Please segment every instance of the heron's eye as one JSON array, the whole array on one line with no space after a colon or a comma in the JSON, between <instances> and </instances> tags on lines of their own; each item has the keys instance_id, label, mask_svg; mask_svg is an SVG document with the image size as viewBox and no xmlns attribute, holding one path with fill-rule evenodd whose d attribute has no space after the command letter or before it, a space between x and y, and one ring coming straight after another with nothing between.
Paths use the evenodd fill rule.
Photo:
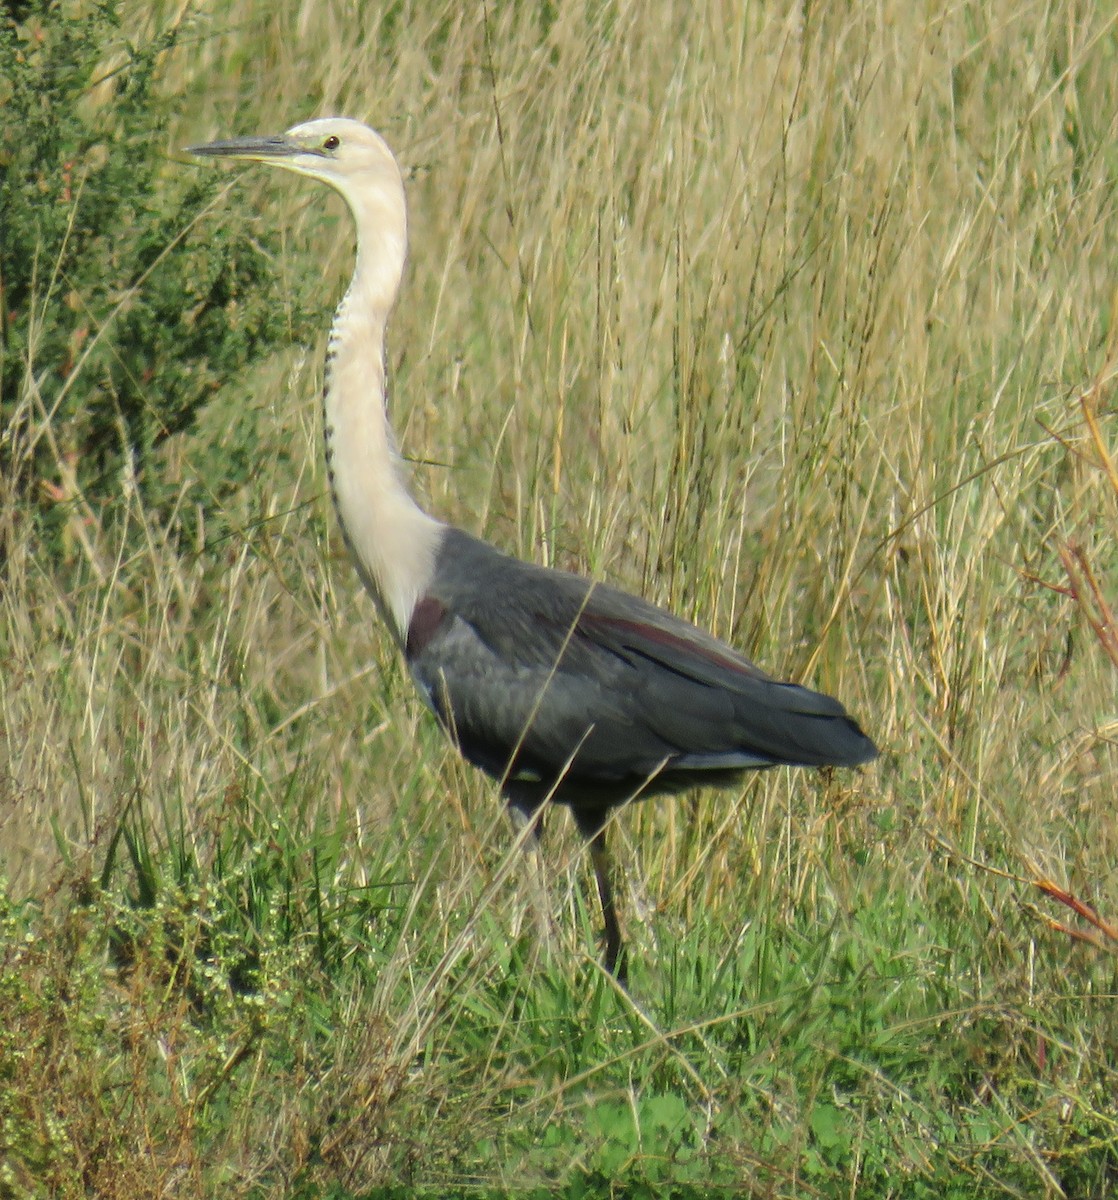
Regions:
<instances>
[{"instance_id":1,"label":"heron's eye","mask_svg":"<svg viewBox=\"0 0 1118 1200\"><path fill-rule=\"evenodd\" d=\"M323 148L328 151L334 151L340 146L340 138L335 135L330 135L324 139Z\"/></svg>"}]
</instances>

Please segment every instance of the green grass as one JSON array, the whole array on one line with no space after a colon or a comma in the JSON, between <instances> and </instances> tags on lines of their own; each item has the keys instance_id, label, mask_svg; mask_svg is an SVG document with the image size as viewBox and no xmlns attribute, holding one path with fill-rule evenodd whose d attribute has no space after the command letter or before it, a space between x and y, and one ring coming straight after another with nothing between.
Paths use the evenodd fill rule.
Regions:
<instances>
[{"instance_id":1,"label":"green grass","mask_svg":"<svg viewBox=\"0 0 1118 1200\"><path fill-rule=\"evenodd\" d=\"M259 247L248 273L293 335L226 382L192 424L107 480L82 476L70 427L51 407L61 372L28 360L18 420L37 434L36 479L0 483L0 1197L279 1196L1111 1196L1118 1193L1118 942L1036 883L1049 882L1118 922L1118 656L1106 610L1118 605L1118 455L1114 259L1118 235L1118 25L1106 4L896 6L607 6L402 4L368 8L213 3L184 13L143 9L124 22L119 45L177 27L153 81L174 116L143 152L172 212L199 169L175 148L223 134L277 131L308 116L340 111L378 125L409 168L412 262L391 333L393 419L427 507L527 558L591 571L696 618L776 672L839 695L884 749L864 772L771 772L732 792L636 806L613 825L633 988L623 994L596 964L599 917L587 863L562 813L551 816L544 847L549 928L530 904L532 877L489 782L460 762L422 708L347 560L324 492L317 420L324 332L351 265L352 236L341 204L303 181L213 170L201 234ZM41 294L34 313L80 314L109 348L124 332L112 303ZM63 386L94 405L100 378L80 365ZM112 128L112 82L79 101ZM173 368L148 380L147 412L160 412Z\"/></svg>"}]
</instances>

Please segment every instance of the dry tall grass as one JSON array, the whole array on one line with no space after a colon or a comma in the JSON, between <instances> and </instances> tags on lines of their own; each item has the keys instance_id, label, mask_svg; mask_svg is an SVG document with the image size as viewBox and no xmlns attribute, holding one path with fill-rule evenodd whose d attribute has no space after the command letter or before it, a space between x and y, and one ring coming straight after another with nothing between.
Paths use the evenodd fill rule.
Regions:
<instances>
[{"instance_id":1,"label":"dry tall grass","mask_svg":"<svg viewBox=\"0 0 1118 1200\"><path fill-rule=\"evenodd\" d=\"M697 921L717 958L749 922L841 921L893 894L927 916L929 944L953 929L946 967L996 982L974 1002L1040 995L1069 969L1105 989L1104 951L1052 935L1044 919L1075 920L1030 885L1043 879L1118 915L1118 734L1111 606L1118 603L1115 283L1118 43L1109 6L1072 3L746 5L220 4L190 11L191 37L167 62L167 85L185 96L175 145L224 134L276 131L311 116L338 112L375 123L410 167L412 262L391 333L394 421L428 507L522 556L587 570L668 604L740 645L765 666L840 696L885 750L880 766L829 781L774 772L731 794L622 814L615 837L628 863L625 908L654 1009L664 957ZM209 448L252 431L259 467L219 518L235 532L183 554L123 483L109 524L94 501L73 508L69 562L46 557L9 503L0 513L8 554L0 606L1 853L15 892L41 894L58 874L58 845L96 865L123 806L139 806L157 833L179 830L205 862L241 805L269 819L345 829L335 886L358 887L385 858L420 882L409 924L376 991L337 1038L352 1048L373 1004L395 1070L451 1047L465 986L488 978L490 948L520 915L491 786L455 760L420 707L348 564L324 496L318 437L321 343L293 351L212 408L203 429L167 448L162 468L192 497ZM279 278L315 282L325 325L351 265L351 234L340 204L311 186L248 172L206 219L278 225L290 235ZM584 885L572 840L552 838L560 900ZM564 902L560 952L575 959L594 948ZM416 942L447 951L440 968L408 983ZM1083 1058L1098 1055L1104 1017L1083 1013ZM712 1067L692 1094L723 1087Z\"/></svg>"}]
</instances>

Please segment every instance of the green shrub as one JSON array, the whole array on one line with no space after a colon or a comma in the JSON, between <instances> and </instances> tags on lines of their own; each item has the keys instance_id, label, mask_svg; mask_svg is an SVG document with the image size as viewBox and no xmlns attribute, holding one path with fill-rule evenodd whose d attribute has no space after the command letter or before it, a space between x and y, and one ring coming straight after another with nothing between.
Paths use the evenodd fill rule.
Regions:
<instances>
[{"instance_id":1,"label":"green shrub","mask_svg":"<svg viewBox=\"0 0 1118 1200\"><path fill-rule=\"evenodd\" d=\"M176 45L177 30L162 31L137 45L126 40L117 0L78 5L38 0L0 18L0 60L6 64L0 99L0 466L8 494L46 506L81 491L93 506L117 489L120 468L129 462L148 501L159 503L158 484L146 471L153 447L189 427L219 386L291 336L290 313L278 311L263 280L269 272L267 251L235 222L201 232L191 223L215 183L209 178L169 165L165 153L170 100L160 92L161 71Z\"/></svg>"}]
</instances>

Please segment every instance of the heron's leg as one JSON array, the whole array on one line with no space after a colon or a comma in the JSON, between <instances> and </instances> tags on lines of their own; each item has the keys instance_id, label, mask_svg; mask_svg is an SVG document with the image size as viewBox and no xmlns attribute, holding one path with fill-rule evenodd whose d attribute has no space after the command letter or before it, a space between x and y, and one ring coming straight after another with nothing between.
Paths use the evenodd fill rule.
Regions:
<instances>
[{"instance_id":1,"label":"heron's leg","mask_svg":"<svg viewBox=\"0 0 1118 1200\"><path fill-rule=\"evenodd\" d=\"M538 945L550 950L554 941L553 915L549 899L546 873L540 849L544 828L544 813L542 805L519 801L510 797L507 810L518 838L527 826L531 831L523 840L523 851L528 864L527 875L527 888L529 895L529 902L538 936Z\"/></svg>"},{"instance_id":2,"label":"heron's leg","mask_svg":"<svg viewBox=\"0 0 1118 1200\"><path fill-rule=\"evenodd\" d=\"M621 932L612 886L612 864L607 847L605 826L608 819L608 810L594 810L572 809L581 834L589 839L589 847L603 915L605 948L604 965L607 971L614 975L623 987L627 987L627 954L622 942Z\"/></svg>"},{"instance_id":3,"label":"heron's leg","mask_svg":"<svg viewBox=\"0 0 1118 1200\"><path fill-rule=\"evenodd\" d=\"M524 841L526 848L537 849L542 841L544 829L544 814L542 805L534 805L524 802L519 802L515 799L508 799L508 811L515 830L518 836L526 827L531 827L531 836Z\"/></svg>"}]
</instances>

